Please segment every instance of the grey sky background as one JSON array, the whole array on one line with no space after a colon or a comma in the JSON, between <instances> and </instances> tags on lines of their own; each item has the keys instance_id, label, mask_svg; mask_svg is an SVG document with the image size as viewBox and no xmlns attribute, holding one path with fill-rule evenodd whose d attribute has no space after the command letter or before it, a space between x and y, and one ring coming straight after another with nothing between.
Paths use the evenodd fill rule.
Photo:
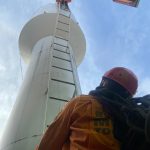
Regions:
<instances>
[{"instance_id":1,"label":"grey sky background","mask_svg":"<svg viewBox=\"0 0 150 150\"><path fill-rule=\"evenodd\" d=\"M111 0L74 0L70 6L85 35L87 43L87 49L85 58L79 67L78 70L82 91L83 93L87 94L89 90L94 89L100 83L101 77L104 73L104 72L113 67L118 66L128 67L136 73L139 79L139 87L137 92L137 96L150 93L150 45L150 1L141 0L138 8L129 7L115 3ZM38 9L50 2L55 0L34 0L30 1L22 0L15 0L11 1L7 0L0 0L0 11L1 9L0 18L0 138L17 95L20 86L22 82L22 77L20 65L20 58L18 46L18 40L21 29L24 25ZM21 62L23 69L23 77L27 67L23 62Z\"/></svg>"}]
</instances>

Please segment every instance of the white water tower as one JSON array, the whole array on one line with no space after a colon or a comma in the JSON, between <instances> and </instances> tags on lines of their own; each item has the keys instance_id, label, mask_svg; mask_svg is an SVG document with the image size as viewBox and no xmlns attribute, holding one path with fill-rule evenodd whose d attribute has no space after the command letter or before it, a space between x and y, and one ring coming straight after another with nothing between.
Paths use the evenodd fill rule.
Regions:
<instances>
[{"instance_id":1,"label":"white water tower","mask_svg":"<svg viewBox=\"0 0 150 150\"><path fill-rule=\"evenodd\" d=\"M35 16L31 18L23 28L20 35L19 42L19 46L21 55L24 60L29 66L21 88L15 104L12 111L3 136L0 150L34 150L35 147L39 142L44 132L47 127L53 120L60 110L65 103L73 97L77 95L81 94L79 82L77 72L76 66L80 64L85 54L86 45L85 38L77 22L74 17L69 10L63 10L59 8L57 4L50 4L38 12Z\"/></svg>"}]
</instances>

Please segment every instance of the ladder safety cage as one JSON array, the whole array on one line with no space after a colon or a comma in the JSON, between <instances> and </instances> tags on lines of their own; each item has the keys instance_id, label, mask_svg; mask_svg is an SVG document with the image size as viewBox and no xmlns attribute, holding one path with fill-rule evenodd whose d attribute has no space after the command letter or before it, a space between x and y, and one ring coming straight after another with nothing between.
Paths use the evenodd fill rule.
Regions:
<instances>
[{"instance_id":1,"label":"ladder safety cage","mask_svg":"<svg viewBox=\"0 0 150 150\"><path fill-rule=\"evenodd\" d=\"M49 49L49 71L48 88L45 115L44 127L46 127L48 123L47 122L47 116L49 107L48 104L50 101L61 102L57 105L62 104L67 102L75 96L81 94L81 91L78 79L76 68L76 63L74 59L72 59L73 57L73 53L70 46L69 45L70 34L70 30L71 12L68 6L68 2L71 2L71 0L57 0L58 11L56 21L56 23L51 46ZM48 122L53 120L48 119L50 120ZM53 119L53 117L50 118Z\"/></svg>"},{"instance_id":2,"label":"ladder safety cage","mask_svg":"<svg viewBox=\"0 0 150 150\"><path fill-rule=\"evenodd\" d=\"M57 94L56 97L54 93L53 97L50 93L51 90L50 87L51 82L56 82L56 84L59 83L70 84L63 78L57 77L56 73L54 73L54 70L58 69L62 71L72 70L71 67L70 61L68 58L70 54L70 53L67 52L68 46L69 37L69 33L70 19L71 13L69 9L64 0L59 0L58 3L58 13L56 21L55 29L53 37L53 41L51 45L50 52L50 61L54 63L50 63L49 73L49 77L48 94L48 98L54 97L52 98L60 100L61 99L64 101L68 101L68 99L60 97ZM71 86L73 84L71 83L70 83Z\"/></svg>"}]
</instances>

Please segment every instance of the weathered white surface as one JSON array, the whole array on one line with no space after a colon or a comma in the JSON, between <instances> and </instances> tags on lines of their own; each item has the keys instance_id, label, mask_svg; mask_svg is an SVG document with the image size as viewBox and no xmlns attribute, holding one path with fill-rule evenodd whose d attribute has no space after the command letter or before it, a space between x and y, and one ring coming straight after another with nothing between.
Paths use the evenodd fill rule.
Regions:
<instances>
[{"instance_id":1,"label":"weathered white surface","mask_svg":"<svg viewBox=\"0 0 150 150\"><path fill-rule=\"evenodd\" d=\"M21 53L22 56L26 63L28 63L29 62L32 51L33 48L37 41L38 41L44 37L53 35L54 33L55 26L56 22L57 14L58 9L56 4L50 4L43 8L38 11L34 16L24 27L20 35L19 42L19 46ZM85 54L86 46L85 38L81 30L81 29L72 14L71 18L70 29L70 40L69 42L74 52L76 60L77 65L79 65L81 62Z\"/></svg>"},{"instance_id":2,"label":"weathered white surface","mask_svg":"<svg viewBox=\"0 0 150 150\"><path fill-rule=\"evenodd\" d=\"M60 50L52 52L51 46L53 39L53 31L55 27L56 17L56 13L45 13L35 17L26 24L22 31L20 36L19 43L21 54L25 61L29 63L29 66L26 75L10 117L5 131L3 136L0 150L34 150L36 145L39 144L40 139L43 133L49 124L50 124L66 102L66 100L70 100L74 96L81 93L80 88L76 67L76 63L79 64L83 58L85 51L85 41L84 36L79 27L73 18L71 25L71 33L69 44L59 39L55 39L56 43L65 45L70 47L67 49L55 44L55 48ZM50 78L52 81L48 82ZM49 77L49 71L51 72Z\"/></svg>"}]
</instances>

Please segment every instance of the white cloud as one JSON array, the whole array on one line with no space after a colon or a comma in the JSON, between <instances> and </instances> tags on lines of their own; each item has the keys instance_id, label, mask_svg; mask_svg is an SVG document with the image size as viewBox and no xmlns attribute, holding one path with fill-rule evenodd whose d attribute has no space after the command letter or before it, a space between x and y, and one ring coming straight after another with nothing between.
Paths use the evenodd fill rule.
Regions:
<instances>
[{"instance_id":1,"label":"white cloud","mask_svg":"<svg viewBox=\"0 0 150 150\"><path fill-rule=\"evenodd\" d=\"M4 11L3 13L0 13L0 139L7 120L12 107L16 98L17 91L20 84L20 74L19 61L18 42L18 30L12 25L15 23L10 22L8 18L10 17L8 13L9 12Z\"/></svg>"},{"instance_id":2,"label":"white cloud","mask_svg":"<svg viewBox=\"0 0 150 150\"><path fill-rule=\"evenodd\" d=\"M146 77L140 82L138 92L137 90L137 95L142 96L143 95L150 94L150 78L148 77Z\"/></svg>"},{"instance_id":3,"label":"white cloud","mask_svg":"<svg viewBox=\"0 0 150 150\"><path fill-rule=\"evenodd\" d=\"M0 139L3 132L5 125L9 116L11 110L14 103L15 98L16 100L16 96L18 89L18 87L17 86L12 84L11 82L8 87L7 86L7 90L6 88L2 88L0 87L1 92L0 93Z\"/></svg>"},{"instance_id":4,"label":"white cloud","mask_svg":"<svg viewBox=\"0 0 150 150\"><path fill-rule=\"evenodd\" d=\"M11 36L9 35L14 36L15 36L17 32L15 32L17 31L12 28L10 23L8 22L7 22L0 20L0 33L1 31L0 37L3 38L7 36ZM5 18L5 14L4 13L3 18ZM1 19L2 19L2 18L1 17Z\"/></svg>"},{"instance_id":5,"label":"white cloud","mask_svg":"<svg viewBox=\"0 0 150 150\"><path fill-rule=\"evenodd\" d=\"M0 65L0 73L5 72L6 71L6 67L1 64Z\"/></svg>"},{"instance_id":6,"label":"white cloud","mask_svg":"<svg viewBox=\"0 0 150 150\"><path fill-rule=\"evenodd\" d=\"M79 75L82 91L85 95L86 94L91 90L95 89L99 84L101 79L101 77L103 73L103 68L102 70L101 65L97 64L97 62L95 60L95 56L94 49L93 45L95 45L95 41L93 39L89 38L87 38L87 50L85 55L85 59L84 57L83 61L79 67Z\"/></svg>"}]
</instances>

